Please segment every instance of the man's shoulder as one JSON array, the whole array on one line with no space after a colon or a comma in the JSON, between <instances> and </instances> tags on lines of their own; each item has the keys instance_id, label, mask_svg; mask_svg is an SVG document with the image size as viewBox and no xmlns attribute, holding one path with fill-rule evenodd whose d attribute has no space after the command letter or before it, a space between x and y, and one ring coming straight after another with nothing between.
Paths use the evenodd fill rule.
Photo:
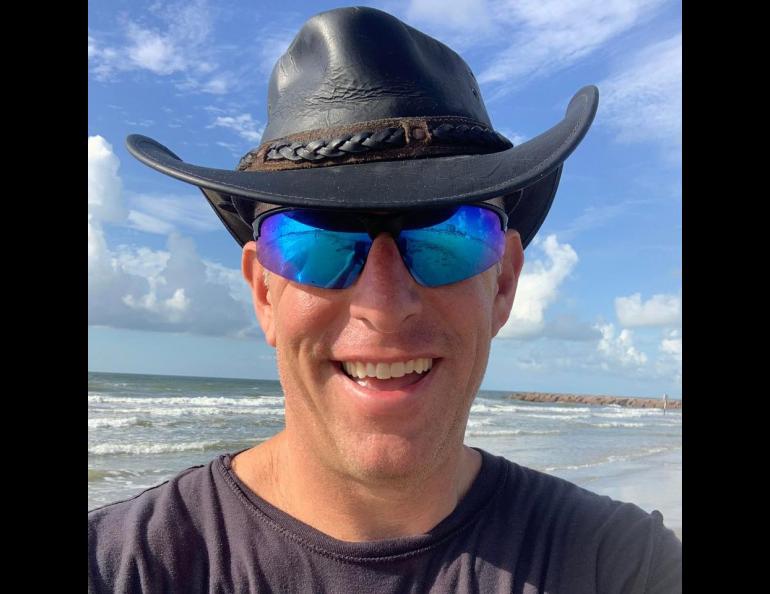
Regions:
<instances>
[{"instance_id":1,"label":"man's shoulder","mask_svg":"<svg viewBox=\"0 0 770 594\"><path fill-rule=\"evenodd\" d=\"M579 568L589 565L595 567L598 584L632 583L636 580L643 580L650 592L679 592L678 582L681 570L681 542L672 531L664 526L662 514L658 511L647 512L636 504L616 500L581 487L567 480L507 461L508 472L499 506L498 517L521 535L522 542L533 549L557 547L562 553L565 567Z\"/></svg>"},{"instance_id":2,"label":"man's shoulder","mask_svg":"<svg viewBox=\"0 0 770 594\"><path fill-rule=\"evenodd\" d=\"M194 466L182 471L170 479L131 498L106 505L88 512L89 549L98 556L123 555L134 549L140 552L145 546L170 547L182 542L201 539L218 512L223 495L222 481L217 479L216 459L205 465Z\"/></svg>"},{"instance_id":3,"label":"man's shoulder","mask_svg":"<svg viewBox=\"0 0 770 594\"><path fill-rule=\"evenodd\" d=\"M195 568L203 566L198 558L206 555L206 531L214 521L219 499L215 465L219 462L215 460L205 465L188 468L172 478L129 499L100 507L88 512L89 566L89 592L111 592L115 584L121 584L127 590L145 591L150 583L161 590L166 576L182 572L195 572Z\"/></svg>"},{"instance_id":4,"label":"man's shoulder","mask_svg":"<svg viewBox=\"0 0 770 594\"><path fill-rule=\"evenodd\" d=\"M580 486L568 480L503 459L507 469L507 475L497 501L495 513L497 520L536 534L559 534L565 543L574 543L584 547L588 542L597 549L616 546L629 541L638 542L676 539L673 532L664 526L662 514L656 510L649 512L633 503L616 500L606 495L602 495Z\"/></svg>"},{"instance_id":5,"label":"man's shoulder","mask_svg":"<svg viewBox=\"0 0 770 594\"><path fill-rule=\"evenodd\" d=\"M651 518L655 515L660 516L658 512L648 513L635 504L616 500L592 491L563 478L503 459L508 467L508 474L505 486L505 499L510 502L515 501L519 509L524 508L535 514L539 508L549 516L568 514L586 520L603 521L614 515L643 518Z\"/></svg>"},{"instance_id":6,"label":"man's shoulder","mask_svg":"<svg viewBox=\"0 0 770 594\"><path fill-rule=\"evenodd\" d=\"M217 461L212 461L205 465L198 465L185 469L173 477L130 498L105 505L89 511L88 516L89 526L107 522L124 521L130 517L132 522L146 517L148 513L155 514L165 512L172 513L197 493L212 487L212 467Z\"/></svg>"}]
</instances>

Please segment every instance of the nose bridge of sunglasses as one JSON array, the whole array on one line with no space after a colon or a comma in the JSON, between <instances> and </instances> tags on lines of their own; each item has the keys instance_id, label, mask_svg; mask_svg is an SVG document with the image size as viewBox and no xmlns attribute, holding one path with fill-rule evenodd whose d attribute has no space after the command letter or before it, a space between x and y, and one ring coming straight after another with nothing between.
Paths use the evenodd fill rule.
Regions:
<instances>
[{"instance_id":1,"label":"nose bridge of sunglasses","mask_svg":"<svg viewBox=\"0 0 770 594\"><path fill-rule=\"evenodd\" d=\"M456 213L459 207L446 207L439 209L431 209L393 212L389 213L385 212L369 213L360 217L372 241L382 232L388 233L397 240L402 230L420 229L435 226L448 220Z\"/></svg>"},{"instance_id":2,"label":"nose bridge of sunglasses","mask_svg":"<svg viewBox=\"0 0 770 594\"><path fill-rule=\"evenodd\" d=\"M370 238L373 242L381 233L388 233L395 241L404 225L405 214L399 213L395 214L391 213L387 214L372 214L360 217Z\"/></svg>"},{"instance_id":3,"label":"nose bridge of sunglasses","mask_svg":"<svg viewBox=\"0 0 770 594\"><path fill-rule=\"evenodd\" d=\"M387 282L403 282L403 273L420 285L419 279L415 277L410 264L411 258L407 251L406 245L398 236L398 232L382 231L371 237L371 242L363 259L363 264L358 274L363 275L365 270L369 270L370 278L390 279ZM370 275L374 271L375 277Z\"/></svg>"}]
</instances>

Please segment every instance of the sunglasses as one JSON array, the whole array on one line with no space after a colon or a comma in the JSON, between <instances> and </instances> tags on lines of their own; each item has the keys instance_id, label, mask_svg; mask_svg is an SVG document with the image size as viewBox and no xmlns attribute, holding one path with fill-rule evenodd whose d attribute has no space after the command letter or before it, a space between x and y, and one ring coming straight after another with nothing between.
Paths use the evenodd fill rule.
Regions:
<instances>
[{"instance_id":1,"label":"sunglasses","mask_svg":"<svg viewBox=\"0 0 770 594\"><path fill-rule=\"evenodd\" d=\"M268 270L297 283L330 289L342 289L351 286L361 274L374 239L384 231L393 237L405 265L416 282L424 287L436 287L461 281L484 271L499 261L503 254L508 217L504 210L487 202L424 210L379 214L368 212L282 207L261 213L253 223L257 259Z\"/></svg>"}]
</instances>

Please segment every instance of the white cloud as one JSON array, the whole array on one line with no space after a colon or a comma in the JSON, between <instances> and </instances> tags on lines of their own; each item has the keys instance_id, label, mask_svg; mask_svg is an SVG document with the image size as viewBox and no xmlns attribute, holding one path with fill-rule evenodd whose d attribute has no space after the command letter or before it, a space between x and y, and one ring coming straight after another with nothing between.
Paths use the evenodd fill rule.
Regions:
<instances>
[{"instance_id":1,"label":"white cloud","mask_svg":"<svg viewBox=\"0 0 770 594\"><path fill-rule=\"evenodd\" d=\"M111 146L102 136L88 137L88 209L97 223L106 222L124 224L144 232L166 235L176 230L185 229L196 231L211 231L220 229L221 224L204 197L193 190L196 195L143 194L137 195L129 195L131 208L125 207L121 180L118 174L120 163Z\"/></svg>"},{"instance_id":2,"label":"white cloud","mask_svg":"<svg viewBox=\"0 0 770 594\"><path fill-rule=\"evenodd\" d=\"M596 327L601 333L602 337L597 346L597 350L607 359L609 363L620 363L623 367L630 366L640 366L645 365L648 359L646 354L637 350L633 343L633 335L631 330L623 329L617 337L615 335L615 328L613 324L609 323L607 324L597 324ZM604 368L608 369L609 365L605 364Z\"/></svg>"},{"instance_id":3,"label":"white cloud","mask_svg":"<svg viewBox=\"0 0 770 594\"><path fill-rule=\"evenodd\" d=\"M100 226L89 217L88 324L143 330L169 331L218 336L259 336L246 283L241 279L240 290L236 292L237 285L232 282L239 271L234 270L224 273L220 265L204 261L197 253L193 240L174 233L169 236L167 250L152 251L145 247L137 248L121 246L114 252L109 250Z\"/></svg>"},{"instance_id":4,"label":"white cloud","mask_svg":"<svg viewBox=\"0 0 770 594\"><path fill-rule=\"evenodd\" d=\"M638 207L649 209L649 205L654 203L657 199L647 198L645 199L638 199L626 200L622 202L599 205L590 205L584 208L582 213L568 223L566 227L554 231L563 241L568 241L587 231L603 227L619 217L633 215L640 210Z\"/></svg>"},{"instance_id":5,"label":"white cloud","mask_svg":"<svg viewBox=\"0 0 770 594\"><path fill-rule=\"evenodd\" d=\"M475 29L487 30L492 23L487 0L411 0L406 11L406 22L439 23L443 26L455 29L464 29L470 25Z\"/></svg>"},{"instance_id":6,"label":"white cloud","mask_svg":"<svg viewBox=\"0 0 770 594\"><path fill-rule=\"evenodd\" d=\"M231 152L235 157L240 158L243 152L238 145L221 141L217 141L215 144L224 148Z\"/></svg>"},{"instance_id":7,"label":"white cloud","mask_svg":"<svg viewBox=\"0 0 770 594\"><path fill-rule=\"evenodd\" d=\"M547 77L568 67L587 57L624 33L654 17L660 7L670 0L611 0L600 2L588 0L410 0L405 10L405 19L460 51L483 47L489 58L486 65L476 73L479 84L490 89L483 88L485 99L493 101L526 85L534 79ZM601 115L606 106L604 85L599 85L602 93Z\"/></svg>"},{"instance_id":8,"label":"white cloud","mask_svg":"<svg viewBox=\"0 0 770 594\"><path fill-rule=\"evenodd\" d=\"M148 278L161 275L167 265L170 253L162 251L154 251L146 247L133 248L126 245L118 245L113 255L118 267L128 274L140 276Z\"/></svg>"},{"instance_id":9,"label":"white cloud","mask_svg":"<svg viewBox=\"0 0 770 594\"><path fill-rule=\"evenodd\" d=\"M88 54L92 72L99 81L113 80L120 71L145 70L160 76L181 74L185 77L177 83L179 89L220 95L229 91L234 79L229 72L217 72L218 67L217 56L222 50L211 41L216 6L212 7L206 0L194 0L152 5L141 22L128 19L122 19L123 40L112 47L106 47L91 33L88 37Z\"/></svg>"},{"instance_id":10,"label":"white cloud","mask_svg":"<svg viewBox=\"0 0 770 594\"><path fill-rule=\"evenodd\" d=\"M230 93L236 85L237 81L235 76L230 72L222 72L216 74L207 80L203 78L192 76L187 76L184 80L176 82L175 85L180 90L191 92L206 93L216 95L224 95Z\"/></svg>"},{"instance_id":11,"label":"white cloud","mask_svg":"<svg viewBox=\"0 0 770 594\"><path fill-rule=\"evenodd\" d=\"M113 222L119 222L125 219L127 213L122 202L122 183L118 174L119 164L118 158L114 155L112 147L103 137L97 135L88 138L88 212L93 215L95 219Z\"/></svg>"},{"instance_id":12,"label":"white cloud","mask_svg":"<svg viewBox=\"0 0 770 594\"><path fill-rule=\"evenodd\" d=\"M679 34L641 50L622 70L599 84L602 94L602 104L597 121L604 123L616 131L618 142L656 142L663 147L664 155L671 164L681 163L682 123L682 38Z\"/></svg>"},{"instance_id":13,"label":"white cloud","mask_svg":"<svg viewBox=\"0 0 770 594\"><path fill-rule=\"evenodd\" d=\"M510 389L512 377L517 376L516 382L540 384L541 390L638 396L655 396L667 392L671 395L681 395L681 367L672 354L665 353L660 347L661 339L677 333L670 332L653 337L656 332L644 329L635 334L599 322L594 329L595 340L565 340L545 334L538 339L525 341L494 341L486 380L499 381L499 389ZM545 387L560 383L564 388ZM522 373L510 375L516 368Z\"/></svg>"},{"instance_id":14,"label":"white cloud","mask_svg":"<svg viewBox=\"0 0 770 594\"><path fill-rule=\"evenodd\" d=\"M120 221L125 209L122 203L121 181L117 173L119 162L110 145L102 137L89 137L88 244L88 323L122 328L185 332L208 335L259 336L246 283L242 279L239 291L236 279L241 272L202 260L196 250L193 240L172 232L168 239L167 251L155 251L145 247L118 246L114 251L109 247L102 224L106 221ZM157 225L155 232L163 232L164 221L132 210L128 217L133 224ZM167 217L181 208L179 202L168 200L155 212Z\"/></svg>"},{"instance_id":15,"label":"white cloud","mask_svg":"<svg viewBox=\"0 0 770 594\"><path fill-rule=\"evenodd\" d=\"M667 356L681 364L682 360L682 339L679 331L670 329L662 340L660 346L660 351Z\"/></svg>"},{"instance_id":16,"label":"white cloud","mask_svg":"<svg viewBox=\"0 0 770 594\"><path fill-rule=\"evenodd\" d=\"M144 120L136 121L126 121L126 124L133 126L148 127L154 126L155 125L155 121L150 119L142 119Z\"/></svg>"},{"instance_id":17,"label":"white cloud","mask_svg":"<svg viewBox=\"0 0 770 594\"><path fill-rule=\"evenodd\" d=\"M166 318L169 322L178 322L183 318L184 314L189 307L190 302L185 296L185 289L179 288L174 291L173 296L158 302L154 290L137 300L133 295L124 295L123 302L128 306L135 309L145 309L154 313L160 314Z\"/></svg>"},{"instance_id":18,"label":"white cloud","mask_svg":"<svg viewBox=\"0 0 770 594\"><path fill-rule=\"evenodd\" d=\"M549 235L543 240L536 238L532 245L544 251L548 261L537 260L525 263L518 285L516 297L510 317L498 334L499 338L531 338L542 334L545 327L544 314L547 307L556 299L559 287L578 263L578 257L571 245L559 243L555 235Z\"/></svg>"},{"instance_id":19,"label":"white cloud","mask_svg":"<svg viewBox=\"0 0 770 594\"><path fill-rule=\"evenodd\" d=\"M92 213L88 213L88 255L89 287L91 271L95 275L102 277L108 277L112 271L109 253L103 231Z\"/></svg>"},{"instance_id":20,"label":"white cloud","mask_svg":"<svg viewBox=\"0 0 770 594\"><path fill-rule=\"evenodd\" d=\"M594 52L607 42L652 16L656 9L666 0L613 0L602 2L591 0L491 0L488 4L490 13L505 37L512 40L493 56L491 64L481 71L478 78L480 84L495 83L499 85L494 96L498 97L536 78L546 76L563 69Z\"/></svg>"},{"instance_id":21,"label":"white cloud","mask_svg":"<svg viewBox=\"0 0 770 594\"><path fill-rule=\"evenodd\" d=\"M656 326L673 326L681 323L681 299L678 295L655 294L649 300L642 302L640 292L627 297L619 297L615 299L615 310L619 323L625 327Z\"/></svg>"},{"instance_id":22,"label":"white cloud","mask_svg":"<svg viewBox=\"0 0 770 594\"><path fill-rule=\"evenodd\" d=\"M501 134L507 138L512 142L515 147L526 142L529 138L526 136L505 128L503 128L498 130Z\"/></svg>"},{"instance_id":23,"label":"white cloud","mask_svg":"<svg viewBox=\"0 0 770 594\"><path fill-rule=\"evenodd\" d=\"M546 322L543 331L542 335L546 337L564 340L584 342L590 342L598 340L601 336L600 332L593 326L586 322L578 319L573 316L562 314Z\"/></svg>"},{"instance_id":24,"label":"white cloud","mask_svg":"<svg viewBox=\"0 0 770 594\"><path fill-rule=\"evenodd\" d=\"M205 92L218 95L226 94L230 88L232 82L230 76L226 74L220 74L209 80L203 85L202 90Z\"/></svg>"},{"instance_id":25,"label":"white cloud","mask_svg":"<svg viewBox=\"0 0 770 594\"><path fill-rule=\"evenodd\" d=\"M187 65L185 58L172 37L157 32L144 29L133 23L129 23L127 34L131 44L126 48L126 54L128 58L137 68L149 70L156 74L165 75L186 69Z\"/></svg>"},{"instance_id":26,"label":"white cloud","mask_svg":"<svg viewBox=\"0 0 770 594\"><path fill-rule=\"evenodd\" d=\"M252 304L251 295L248 288L244 280L240 269L232 269L213 262L206 262L206 278L208 282L219 284L228 287L229 293L234 300L243 302L247 307L251 308Z\"/></svg>"},{"instance_id":27,"label":"white cloud","mask_svg":"<svg viewBox=\"0 0 770 594\"><path fill-rule=\"evenodd\" d=\"M129 59L136 67L149 70L160 75L165 75L180 71L191 70L209 72L211 66L202 56L212 28L210 11L206 0L197 1L172 3L166 6L156 4L153 11L160 20L160 27L148 27L129 21L126 27L126 34L130 44L124 49Z\"/></svg>"},{"instance_id":28,"label":"white cloud","mask_svg":"<svg viewBox=\"0 0 770 594\"><path fill-rule=\"evenodd\" d=\"M254 121L249 113L245 113L235 116L217 116L213 123L206 127L210 128L215 127L221 127L233 130L240 136L251 143L258 144L264 131L264 126L260 126L258 121Z\"/></svg>"},{"instance_id":29,"label":"white cloud","mask_svg":"<svg viewBox=\"0 0 770 594\"><path fill-rule=\"evenodd\" d=\"M98 80L105 80L109 79L115 69L118 62L118 52L112 48L102 47L100 43L92 36L88 34L88 58L92 71Z\"/></svg>"},{"instance_id":30,"label":"white cloud","mask_svg":"<svg viewBox=\"0 0 770 594\"><path fill-rule=\"evenodd\" d=\"M134 227L149 232L167 234L176 229L187 229L195 231L213 231L221 229L221 223L204 197L197 189L193 189L190 194L179 195L163 194L143 194L131 196L131 203L135 208L128 217Z\"/></svg>"},{"instance_id":31,"label":"white cloud","mask_svg":"<svg viewBox=\"0 0 770 594\"><path fill-rule=\"evenodd\" d=\"M166 235L170 233L175 229L174 225L150 215L138 211L130 210L128 218L131 227L143 232L157 234Z\"/></svg>"},{"instance_id":32,"label":"white cloud","mask_svg":"<svg viewBox=\"0 0 770 594\"><path fill-rule=\"evenodd\" d=\"M656 365L657 374L673 378L676 385L681 387L682 383L682 343L681 332L677 329L665 331L659 346L659 351L660 355Z\"/></svg>"}]
</instances>

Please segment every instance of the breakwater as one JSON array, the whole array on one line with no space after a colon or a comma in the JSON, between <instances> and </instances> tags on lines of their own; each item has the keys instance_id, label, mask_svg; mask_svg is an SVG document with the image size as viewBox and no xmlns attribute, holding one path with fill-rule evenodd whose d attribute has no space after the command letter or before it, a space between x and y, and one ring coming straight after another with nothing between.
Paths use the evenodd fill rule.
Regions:
<instances>
[{"instance_id":1,"label":"breakwater","mask_svg":"<svg viewBox=\"0 0 770 594\"><path fill-rule=\"evenodd\" d=\"M616 405L635 408L664 408L664 398L645 398L566 394L527 392L513 392L508 395L508 399L535 402L553 402L583 404L601 406ZM669 398L665 406L668 409L682 409L682 401Z\"/></svg>"}]
</instances>

